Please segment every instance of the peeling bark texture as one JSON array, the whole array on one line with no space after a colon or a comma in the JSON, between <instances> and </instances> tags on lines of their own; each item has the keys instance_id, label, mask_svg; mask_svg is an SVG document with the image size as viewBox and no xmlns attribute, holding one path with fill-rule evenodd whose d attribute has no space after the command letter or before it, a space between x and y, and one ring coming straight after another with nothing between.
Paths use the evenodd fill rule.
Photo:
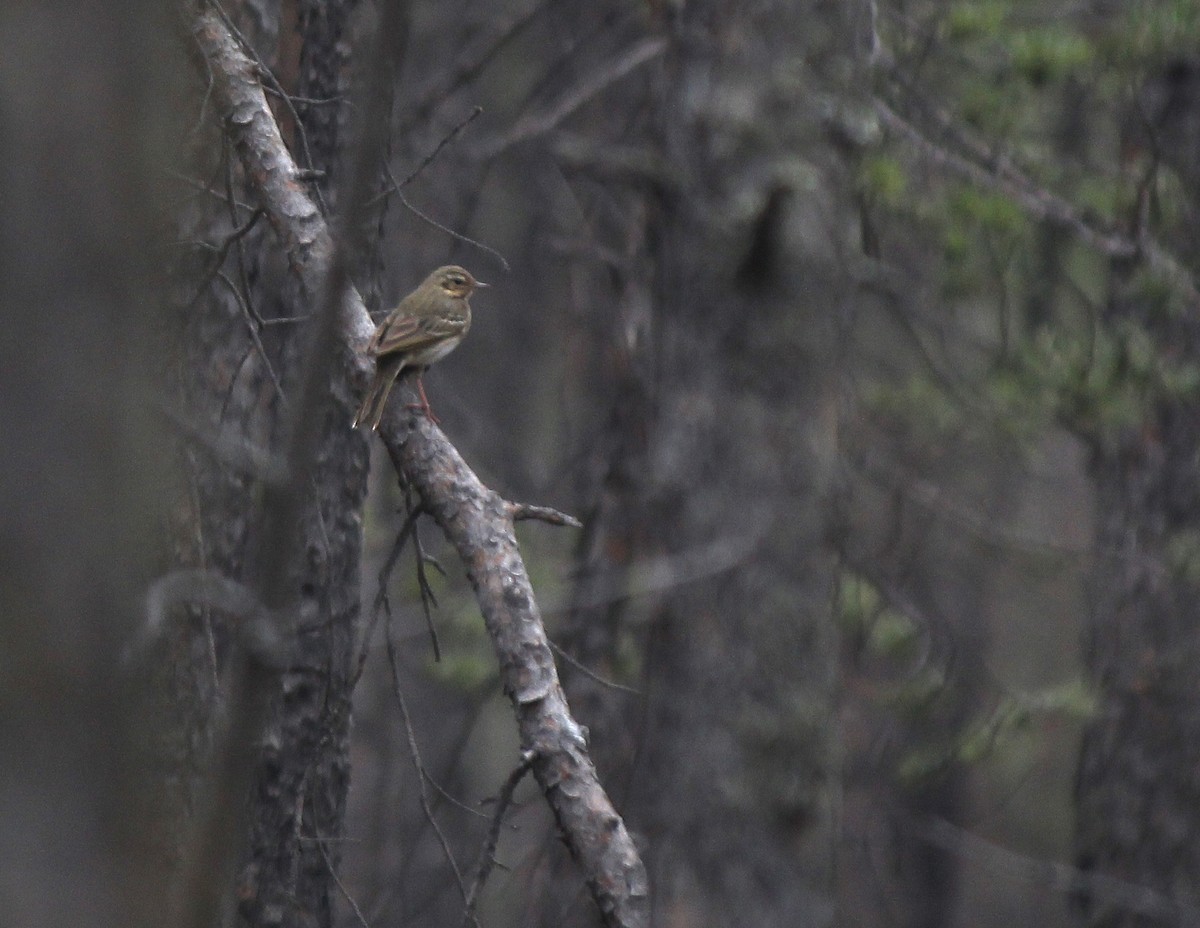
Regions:
<instances>
[{"instance_id":1,"label":"peeling bark texture","mask_svg":"<svg viewBox=\"0 0 1200 928\"><path fill-rule=\"evenodd\" d=\"M215 11L206 11L198 17L193 34L208 64L225 69L215 74L214 91L248 183L259 194L267 211L267 217L278 236L290 264L310 293L320 292L319 272L327 269L332 252L332 243L325 220L298 175L297 165L288 152L258 80L256 63L244 52Z\"/></svg>"},{"instance_id":2,"label":"peeling bark texture","mask_svg":"<svg viewBox=\"0 0 1200 928\"><path fill-rule=\"evenodd\" d=\"M506 692L513 701L524 749L533 753L534 770L561 827L564 838L584 872L606 925L638 926L647 924L647 886L645 870L629 835L595 775L581 727L569 716L525 569L513 538L511 506L481 485L435 426L411 416L401 417L399 404L394 404L380 431L407 483L416 488L465 561L499 659ZM214 75L214 92L250 181L286 249L292 269L304 285L320 282L328 271L332 251L328 229L296 179L296 168L286 153L250 63L214 12L200 13L194 32ZM347 347L362 347L372 328L358 292L348 287L343 298L342 332ZM360 351L344 359L360 390L371 373L371 363Z\"/></svg>"},{"instance_id":3,"label":"peeling bark texture","mask_svg":"<svg viewBox=\"0 0 1200 928\"><path fill-rule=\"evenodd\" d=\"M313 404L314 462L301 478L308 483L298 517L300 556L283 582L294 592L278 605L291 611L294 641L286 669L280 673L252 789L247 857L237 879L240 914L251 925L277 925L303 918L318 926L330 926L349 778L350 680L360 603L361 509L366 490L367 450L364 439L346 428L353 414L355 392L347 380L353 368L346 345L338 345L339 361L330 367L331 381L322 390L330 399ZM299 96L322 100L346 97L345 48L336 54L351 3L329 3L301 20ZM276 221L294 267L310 267L316 254L325 259L333 253L322 219L294 174L291 159L277 156L257 167L256 182L282 201L287 221ZM308 149L328 202L335 202L334 166L341 147L342 105L307 107L300 116ZM261 152L280 143L275 120L261 109L261 92L227 100L230 125L243 125L246 131L235 134L247 169L246 151ZM281 337L275 360L280 379L294 401L306 376L310 327L291 327ZM311 312L322 293L322 274L274 281L289 316ZM269 447L286 442L291 419L278 404ZM276 555L263 551L249 567L254 577L260 562ZM226 44L225 54L235 57L243 51ZM243 55L237 66L250 78ZM251 537L251 548L261 548L262 539Z\"/></svg>"},{"instance_id":4,"label":"peeling bark texture","mask_svg":"<svg viewBox=\"0 0 1200 928\"><path fill-rule=\"evenodd\" d=\"M533 756L533 771L573 852L584 872L607 926L634 926L648 924L648 889L646 872L626 827L600 784L588 752L586 733L573 718L561 687L539 611L513 533L512 506L482 485L450 444L426 419L392 404L385 441L398 470L409 477L464 562L499 660L502 685L515 708L522 751Z\"/></svg>"}]
</instances>

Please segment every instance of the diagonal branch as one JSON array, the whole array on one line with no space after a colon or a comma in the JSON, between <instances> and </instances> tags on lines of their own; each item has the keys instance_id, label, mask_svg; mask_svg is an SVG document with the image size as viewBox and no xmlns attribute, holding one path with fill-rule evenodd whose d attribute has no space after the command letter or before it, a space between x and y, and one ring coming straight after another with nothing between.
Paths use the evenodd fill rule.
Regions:
<instances>
[{"instance_id":1,"label":"diagonal branch","mask_svg":"<svg viewBox=\"0 0 1200 928\"><path fill-rule=\"evenodd\" d=\"M1144 233L1135 237L1100 228L1072 203L1039 185L1010 164L987 166L936 143L881 99L875 99L874 107L883 124L907 140L921 156L936 166L946 169L980 186L999 191L1013 200L1031 217L1066 228L1091 249L1112 258L1140 259L1186 296L1193 305L1200 304L1200 292L1192 275L1181 262L1160 244Z\"/></svg>"},{"instance_id":2,"label":"diagonal branch","mask_svg":"<svg viewBox=\"0 0 1200 928\"><path fill-rule=\"evenodd\" d=\"M506 132L482 144L477 154L483 161L492 158L516 144L548 133L581 107L599 95L611 85L646 63L664 54L667 42L660 38L651 38L638 43L621 55L585 77L552 105L523 117Z\"/></svg>"},{"instance_id":3,"label":"diagonal branch","mask_svg":"<svg viewBox=\"0 0 1200 928\"><path fill-rule=\"evenodd\" d=\"M639 928L648 924L648 888L645 868L624 824L598 780L581 726L572 718L563 693L532 588L515 540L511 505L481 483L436 425L395 403L380 429L391 457L455 547L466 566L499 661L501 679L516 713L522 750L534 756L533 771L551 807L566 842L584 872L605 924L614 928ZM305 191L266 102L255 67L215 12L198 13L193 32L213 75L215 101L263 210L281 240L293 272L317 293L334 257L331 237L324 219ZM359 293L347 282L340 296L340 339L350 346L362 348L373 328ZM373 371L370 359L361 350L353 353L354 378L363 387Z\"/></svg>"}]
</instances>

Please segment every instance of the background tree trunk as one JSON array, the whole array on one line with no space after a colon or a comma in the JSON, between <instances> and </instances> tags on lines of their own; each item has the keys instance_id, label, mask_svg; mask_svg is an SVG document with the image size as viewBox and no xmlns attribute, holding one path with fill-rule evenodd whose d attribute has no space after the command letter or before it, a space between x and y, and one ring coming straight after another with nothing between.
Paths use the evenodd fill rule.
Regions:
<instances>
[{"instance_id":1,"label":"background tree trunk","mask_svg":"<svg viewBox=\"0 0 1200 928\"><path fill-rule=\"evenodd\" d=\"M0 65L0 312L4 320L0 349L0 586L0 701L0 904L6 923L34 928L57 925L146 926L160 923L166 867L150 821L162 783L147 762L148 702L131 664L130 643L144 632L146 584L164 565L162 520L169 476L164 425L153 382L163 237L159 217L161 179L171 160L172 100L177 90L165 44L171 21L155 3L131 4L119 18L106 3L7 4L0 12L0 29L12 44Z\"/></svg>"}]
</instances>

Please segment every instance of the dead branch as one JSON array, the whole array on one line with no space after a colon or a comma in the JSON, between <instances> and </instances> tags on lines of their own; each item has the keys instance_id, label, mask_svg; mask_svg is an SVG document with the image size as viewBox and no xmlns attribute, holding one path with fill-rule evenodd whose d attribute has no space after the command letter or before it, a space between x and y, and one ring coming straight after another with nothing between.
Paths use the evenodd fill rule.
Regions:
<instances>
[{"instance_id":1,"label":"dead branch","mask_svg":"<svg viewBox=\"0 0 1200 928\"><path fill-rule=\"evenodd\" d=\"M475 919L475 909L480 894L495 864L495 854L505 814L512 801L516 788L531 768L534 759L531 755L525 754L506 780L496 800L496 806L488 833L481 851L475 877L469 891L461 924L465 927Z\"/></svg>"},{"instance_id":2,"label":"dead branch","mask_svg":"<svg viewBox=\"0 0 1200 928\"><path fill-rule=\"evenodd\" d=\"M598 780L581 726L570 715L532 590L515 538L510 505L481 483L436 425L394 403L381 431L392 459L460 554L474 588L499 661L501 680L516 713L522 750L535 755L534 772L571 851L584 872L605 924L619 928L648 924L648 890L646 870L624 824ZM293 272L316 293L331 268L334 247L325 220L297 178L297 169L280 136L260 84L259 72L216 13L208 8L197 15L193 32L214 77L214 98L259 201L285 249ZM341 291L340 339L351 346L361 347L374 329L359 294L348 282ZM363 386L371 373L371 362L362 351L354 353L355 376Z\"/></svg>"},{"instance_id":3,"label":"dead branch","mask_svg":"<svg viewBox=\"0 0 1200 928\"><path fill-rule=\"evenodd\" d=\"M510 503L510 511L514 521L535 520L558 526L577 528L582 528L582 523L575 517L549 507L515 503Z\"/></svg>"}]
</instances>

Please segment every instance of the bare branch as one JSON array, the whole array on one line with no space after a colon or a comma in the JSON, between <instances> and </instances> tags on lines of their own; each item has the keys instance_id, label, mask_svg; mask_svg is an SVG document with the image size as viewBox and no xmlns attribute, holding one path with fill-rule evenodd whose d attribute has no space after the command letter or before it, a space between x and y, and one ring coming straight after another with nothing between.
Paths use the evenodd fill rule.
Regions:
<instances>
[{"instance_id":1,"label":"bare branch","mask_svg":"<svg viewBox=\"0 0 1200 928\"><path fill-rule=\"evenodd\" d=\"M551 640L550 645L554 652L569 663L573 667L595 682L602 686L632 695L642 695L641 691L605 678L593 671L567 652L560 646Z\"/></svg>"},{"instance_id":2,"label":"bare branch","mask_svg":"<svg viewBox=\"0 0 1200 928\"><path fill-rule=\"evenodd\" d=\"M515 540L509 504L482 484L434 424L393 403L380 431L395 464L449 538L466 566L499 660L501 680L516 714L522 750L535 756L533 771L553 811L567 845L582 868L604 923L613 928L639 928L648 924L648 883L645 868L624 824L598 780L581 726L570 715L525 567ZM286 150L265 99L256 68L215 13L208 9L198 15L194 32L215 77L214 97L245 167L245 173L285 249L294 272L316 292L331 269L333 243L322 215L297 180L297 168ZM344 277L340 297L341 339L353 346L362 347L374 328L358 293ZM363 350L354 353L355 376L364 387L374 366ZM639 47L644 61L661 51L662 43Z\"/></svg>"},{"instance_id":3,"label":"bare branch","mask_svg":"<svg viewBox=\"0 0 1200 928\"><path fill-rule=\"evenodd\" d=\"M239 44L242 50L254 60L259 76L269 83L283 103L291 117L304 156L305 170L301 172L305 179L314 179L312 175L323 176L315 170L304 124L294 106L290 95L286 93L272 71L258 54L254 47L239 30L217 0L210 0L222 22ZM318 186L314 186L312 189L323 214L329 212Z\"/></svg>"},{"instance_id":4,"label":"bare branch","mask_svg":"<svg viewBox=\"0 0 1200 928\"><path fill-rule=\"evenodd\" d=\"M414 529L414 546L416 554L416 570L419 595L428 632L431 639L435 662L440 662L441 658L440 647L436 629L432 616L431 608L437 608L437 599L429 582L425 569L426 563L432 563L441 574L445 577L445 571L435 559L426 553L421 542L419 530Z\"/></svg>"},{"instance_id":5,"label":"bare branch","mask_svg":"<svg viewBox=\"0 0 1200 928\"><path fill-rule=\"evenodd\" d=\"M318 838L317 843L319 851L331 877L340 892L352 909L359 924L364 928L370 927L358 904L340 878L325 848L325 840Z\"/></svg>"},{"instance_id":6,"label":"bare branch","mask_svg":"<svg viewBox=\"0 0 1200 928\"><path fill-rule=\"evenodd\" d=\"M465 926L474 920L474 914L479 894L487 880L495 863L495 853L503 823L503 818L511 802L517 786L530 770L534 760L533 754L525 754L518 765L510 774L503 785L497 797L495 811L481 852L476 874L469 891L461 924Z\"/></svg>"},{"instance_id":7,"label":"bare branch","mask_svg":"<svg viewBox=\"0 0 1200 928\"><path fill-rule=\"evenodd\" d=\"M415 732L400 683L397 655L389 623L385 635L394 694L400 707L410 754L418 780L418 792L421 806L426 819L435 832L465 902L469 904L469 895L460 870L449 843L436 818L426 788L426 783L431 781L425 769L418 746ZM472 917L470 921L478 927L478 920Z\"/></svg>"},{"instance_id":8,"label":"bare branch","mask_svg":"<svg viewBox=\"0 0 1200 928\"><path fill-rule=\"evenodd\" d=\"M545 522L552 525L576 528L582 528L582 524L577 518L549 507L515 503L510 503L510 511L513 521L536 520Z\"/></svg>"},{"instance_id":9,"label":"bare branch","mask_svg":"<svg viewBox=\"0 0 1200 928\"><path fill-rule=\"evenodd\" d=\"M476 105L468 116L450 130L438 143L434 148L403 181L397 182L389 171L390 186L371 199L372 204L407 186L426 168L434 161L444 148L454 140L466 127L483 113L483 107Z\"/></svg>"},{"instance_id":10,"label":"bare branch","mask_svg":"<svg viewBox=\"0 0 1200 928\"><path fill-rule=\"evenodd\" d=\"M416 521L424 512L420 506L409 512L378 575L376 596L366 630L364 632L355 669L349 685L351 691L355 688L361 677L368 654L370 642L382 611L389 606L387 589L390 576L410 534L415 531ZM436 636L434 640L435 655L437 652Z\"/></svg>"},{"instance_id":11,"label":"bare branch","mask_svg":"<svg viewBox=\"0 0 1200 928\"><path fill-rule=\"evenodd\" d=\"M498 250L445 226L416 207L408 200L388 167L385 169L391 185L391 189L400 200L403 206L419 219L434 228L463 243L474 247L496 257L505 273L511 270L509 263Z\"/></svg>"},{"instance_id":12,"label":"bare branch","mask_svg":"<svg viewBox=\"0 0 1200 928\"><path fill-rule=\"evenodd\" d=\"M549 132L582 106L597 96L618 80L662 54L668 45L664 39L654 38L639 42L619 57L605 63L604 67L586 76L581 82L571 89L556 103L539 112L532 113L519 120L510 130L480 146L478 156L483 160L488 160L516 144Z\"/></svg>"},{"instance_id":13,"label":"bare branch","mask_svg":"<svg viewBox=\"0 0 1200 928\"><path fill-rule=\"evenodd\" d=\"M241 620L235 627L243 644L263 659L273 664L279 664L284 646L273 621L254 592L243 584L208 570L180 569L168 573L150 585L146 595L146 618L142 633L134 644L134 649L159 635L166 621L166 614L172 607L188 603L200 603L238 616Z\"/></svg>"},{"instance_id":14,"label":"bare branch","mask_svg":"<svg viewBox=\"0 0 1200 928\"><path fill-rule=\"evenodd\" d=\"M433 423L395 403L384 421L383 438L393 461L420 494L464 562L499 659L501 682L516 711L522 750L535 754L534 773L555 815L565 839L580 864L607 926L645 926L648 922L648 885L644 867L630 836L598 780L582 729L572 716L562 691L541 616L516 542L509 503L483 485Z\"/></svg>"}]
</instances>

